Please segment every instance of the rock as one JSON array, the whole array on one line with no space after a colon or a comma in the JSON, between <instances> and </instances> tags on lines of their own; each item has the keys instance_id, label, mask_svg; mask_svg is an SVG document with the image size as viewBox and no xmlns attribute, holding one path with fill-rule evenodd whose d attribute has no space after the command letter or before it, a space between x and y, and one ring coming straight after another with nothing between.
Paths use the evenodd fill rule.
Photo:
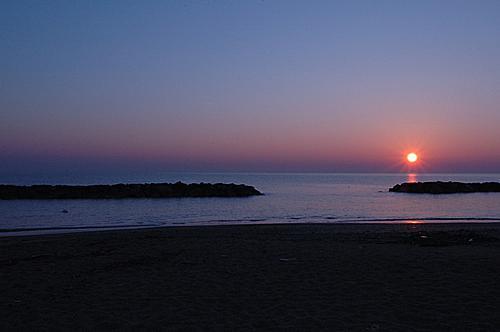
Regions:
<instances>
[{"instance_id":1,"label":"rock","mask_svg":"<svg viewBox=\"0 0 500 332\"><path fill-rule=\"evenodd\" d=\"M110 199L133 198L167 198L190 197L243 197L255 195L263 195L255 187L239 184L225 184L221 183L211 184L206 183L192 184L187 184L180 182L172 184L167 183L125 184L103 185L75 186L61 185L38 185L28 186L0 185L0 199L6 200L19 199ZM67 213L67 210L63 210L62 213Z\"/></svg>"},{"instance_id":2,"label":"rock","mask_svg":"<svg viewBox=\"0 0 500 332\"><path fill-rule=\"evenodd\" d=\"M438 181L434 182L424 182L408 183L398 184L388 190L391 192L416 193L441 194L464 193L487 192L500 192L500 183L496 182L473 183L451 182L445 182Z\"/></svg>"}]
</instances>

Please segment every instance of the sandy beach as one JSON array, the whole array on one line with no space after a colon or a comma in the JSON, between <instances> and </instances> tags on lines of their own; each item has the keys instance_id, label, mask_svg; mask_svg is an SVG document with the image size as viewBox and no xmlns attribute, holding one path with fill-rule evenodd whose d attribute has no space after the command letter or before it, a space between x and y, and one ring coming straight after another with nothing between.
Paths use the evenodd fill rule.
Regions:
<instances>
[{"instance_id":1,"label":"sandy beach","mask_svg":"<svg viewBox=\"0 0 500 332\"><path fill-rule=\"evenodd\" d=\"M276 225L185 227L0 238L1 330L112 330L127 329L202 330L253 330L276 329L362 331L493 330L500 326L500 287L497 282L500 271L500 224L401 224L397 225Z\"/></svg>"}]
</instances>

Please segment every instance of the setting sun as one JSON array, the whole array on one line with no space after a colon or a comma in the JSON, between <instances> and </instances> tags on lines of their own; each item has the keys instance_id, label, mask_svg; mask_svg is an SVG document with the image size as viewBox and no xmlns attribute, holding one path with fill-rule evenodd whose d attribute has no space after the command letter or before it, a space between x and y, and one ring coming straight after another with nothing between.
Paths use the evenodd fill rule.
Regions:
<instances>
[{"instance_id":1,"label":"setting sun","mask_svg":"<svg viewBox=\"0 0 500 332\"><path fill-rule=\"evenodd\" d=\"M412 152L413 153L409 153L406 158L407 158L408 162L413 163L415 163L416 162L418 158L417 154Z\"/></svg>"}]
</instances>

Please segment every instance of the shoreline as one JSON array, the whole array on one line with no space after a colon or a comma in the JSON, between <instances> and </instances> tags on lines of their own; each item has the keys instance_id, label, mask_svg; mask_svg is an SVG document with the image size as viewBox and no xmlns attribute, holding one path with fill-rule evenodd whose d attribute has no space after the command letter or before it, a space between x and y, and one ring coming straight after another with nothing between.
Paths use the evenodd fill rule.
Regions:
<instances>
[{"instance_id":1,"label":"shoreline","mask_svg":"<svg viewBox=\"0 0 500 332\"><path fill-rule=\"evenodd\" d=\"M486 217L469 218L437 217L435 218L390 218L386 219L352 220L341 220L334 222L293 222L269 223L265 222L257 223L190 223L192 224L178 222L170 225L129 225L91 226L64 226L29 228L12 228L0 229L0 239L8 237L39 236L43 236L57 234L79 234L86 233L143 230L167 229L181 227L204 228L208 227L271 226L305 226L309 225L314 226L335 226L350 225L354 226L359 225L370 225L374 227L388 225L447 225L451 226L456 225L461 225L466 227L474 225L500 225L500 218Z\"/></svg>"},{"instance_id":2,"label":"shoreline","mask_svg":"<svg viewBox=\"0 0 500 332\"><path fill-rule=\"evenodd\" d=\"M500 270L500 224L496 223L424 224L301 224L194 226L184 226L0 238L0 286L3 292L3 300L0 304L0 330L28 329L45 330L91 329L96 330L122 329L217 330L281 329L379 331L390 330L494 330L500 323L496 310L500 305L500 288L496 285Z\"/></svg>"}]
</instances>

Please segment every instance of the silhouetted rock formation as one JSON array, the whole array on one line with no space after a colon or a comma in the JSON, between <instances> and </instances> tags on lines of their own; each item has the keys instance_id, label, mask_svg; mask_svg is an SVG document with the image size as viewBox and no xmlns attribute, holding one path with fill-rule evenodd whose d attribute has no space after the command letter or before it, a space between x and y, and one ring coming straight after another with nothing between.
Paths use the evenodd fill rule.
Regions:
<instances>
[{"instance_id":1,"label":"silhouetted rock formation","mask_svg":"<svg viewBox=\"0 0 500 332\"><path fill-rule=\"evenodd\" d=\"M243 185L218 183L214 184L203 183L195 184L186 184L178 182L173 184L169 183L133 184L100 185L78 186L56 185L38 185L28 186L0 185L0 199L6 200L9 199L110 199L133 198L166 198L189 197L242 197L263 194L251 186Z\"/></svg>"},{"instance_id":2,"label":"silhouetted rock formation","mask_svg":"<svg viewBox=\"0 0 500 332\"><path fill-rule=\"evenodd\" d=\"M500 192L500 183L496 182L475 183L445 182L438 181L436 182L426 182L408 183L398 184L388 190L392 192L415 193L442 194L463 193L486 192Z\"/></svg>"}]
</instances>

